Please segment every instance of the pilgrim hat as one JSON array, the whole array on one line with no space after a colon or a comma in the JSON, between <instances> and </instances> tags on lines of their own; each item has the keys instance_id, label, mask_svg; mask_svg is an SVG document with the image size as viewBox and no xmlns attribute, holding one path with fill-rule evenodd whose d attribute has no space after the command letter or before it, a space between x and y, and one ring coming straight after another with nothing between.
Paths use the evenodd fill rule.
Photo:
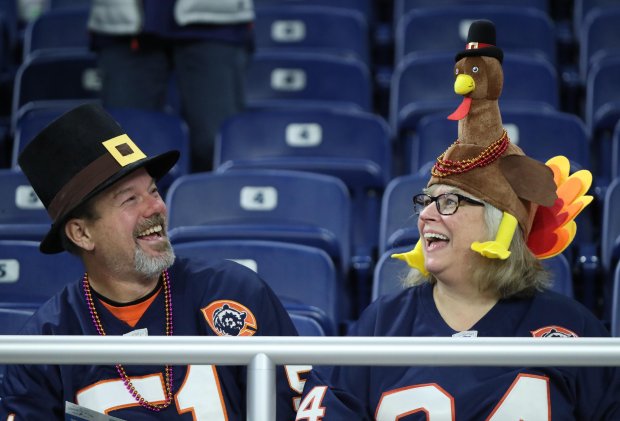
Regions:
<instances>
[{"instance_id":1,"label":"pilgrim hat","mask_svg":"<svg viewBox=\"0 0 620 421\"><path fill-rule=\"evenodd\" d=\"M503 52L500 48L496 47L496 33L494 24L489 20L475 20L470 26L467 39L466 49L458 53L455 57L455 61L458 61L462 58L468 56L487 56L496 58L501 64L503 61Z\"/></svg>"},{"instance_id":2,"label":"pilgrim hat","mask_svg":"<svg viewBox=\"0 0 620 421\"><path fill-rule=\"evenodd\" d=\"M52 219L52 226L40 245L40 250L47 254L63 252L60 233L72 211L123 177L140 168L145 168L152 177L158 180L174 166L179 157L179 151L170 151L148 158L132 141L121 127L101 106L94 104L86 104L69 111L44 128L24 149L18 159L19 164Z\"/></svg>"}]
</instances>

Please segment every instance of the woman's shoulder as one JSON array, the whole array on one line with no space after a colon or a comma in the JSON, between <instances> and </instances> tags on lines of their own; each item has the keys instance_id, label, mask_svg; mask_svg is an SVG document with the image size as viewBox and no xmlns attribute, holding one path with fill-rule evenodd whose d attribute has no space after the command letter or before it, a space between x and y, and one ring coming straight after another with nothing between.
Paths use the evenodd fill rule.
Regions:
<instances>
[{"instance_id":1,"label":"woman's shoulder","mask_svg":"<svg viewBox=\"0 0 620 421\"><path fill-rule=\"evenodd\" d=\"M575 299L553 291L547 290L536 292L532 299L532 304L528 312L528 318L537 322L541 326L531 332L533 336L549 336L557 334L557 336L609 336L608 332L601 321L597 318L593 312Z\"/></svg>"}]
</instances>

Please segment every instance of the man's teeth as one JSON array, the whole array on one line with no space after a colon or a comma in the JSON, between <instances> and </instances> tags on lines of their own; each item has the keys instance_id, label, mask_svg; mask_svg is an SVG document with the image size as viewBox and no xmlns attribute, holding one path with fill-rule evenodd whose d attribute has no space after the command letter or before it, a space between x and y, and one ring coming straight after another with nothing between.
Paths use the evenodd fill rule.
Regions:
<instances>
[{"instance_id":1,"label":"man's teeth","mask_svg":"<svg viewBox=\"0 0 620 421\"><path fill-rule=\"evenodd\" d=\"M157 226L152 227L138 234L139 237L145 236L156 233L161 232L163 228L162 227L161 225L157 225Z\"/></svg>"},{"instance_id":2,"label":"man's teeth","mask_svg":"<svg viewBox=\"0 0 620 421\"><path fill-rule=\"evenodd\" d=\"M425 239L429 239L448 240L448 237L437 233L425 233L424 236Z\"/></svg>"}]
</instances>

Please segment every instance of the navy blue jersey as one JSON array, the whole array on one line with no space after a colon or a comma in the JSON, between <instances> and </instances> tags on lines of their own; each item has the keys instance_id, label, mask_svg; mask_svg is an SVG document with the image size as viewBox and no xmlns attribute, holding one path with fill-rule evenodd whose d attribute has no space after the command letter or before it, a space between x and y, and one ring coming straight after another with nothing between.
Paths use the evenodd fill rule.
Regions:
<instances>
[{"instance_id":1,"label":"navy blue jersey","mask_svg":"<svg viewBox=\"0 0 620 421\"><path fill-rule=\"evenodd\" d=\"M296 420L319 421L376 419L381 421L414 420L620 420L620 378L617 368L585 367L438 367L425 366L395 367L385 366L365 367L344 366L334 368L330 380L317 369L310 373ZM537 293L531 298L502 299L468 332L479 337L600 337L609 336L603 325L580 304L564 296L549 291ZM351 336L418 336L451 337L459 334L448 326L441 317L434 303L431 284L425 284L394 295L382 297L368 307L351 330Z\"/></svg>"},{"instance_id":2,"label":"navy blue jersey","mask_svg":"<svg viewBox=\"0 0 620 421\"><path fill-rule=\"evenodd\" d=\"M0 419L6 419L8 414L15 413L17 420L41 420L64 419L64 406L67 401L126 420L158 419L169 420L244 420L246 413L246 367L213 365L173 366L173 381L174 399L170 406L158 413L139 406L124 386L113 364L107 365L12 365L7 367L0 403ZM270 288L253 272L238 264L226 261L208 265L178 259L169 271L171 287L174 335L236 335L240 336L261 335L297 336L296 331L286 312ZM22 332L26 334L67 335L97 335L80 282L75 282L41 307ZM160 293L133 328L113 316L98 300L93 300L107 335L121 335L145 329L148 335L165 335L164 294ZM126 365L125 369L139 393L151 403L164 403L164 366L140 366ZM279 366L277 372L278 386L277 412L279 421L294 419L293 399L301 392L292 390L286 377L296 374Z\"/></svg>"}]
</instances>

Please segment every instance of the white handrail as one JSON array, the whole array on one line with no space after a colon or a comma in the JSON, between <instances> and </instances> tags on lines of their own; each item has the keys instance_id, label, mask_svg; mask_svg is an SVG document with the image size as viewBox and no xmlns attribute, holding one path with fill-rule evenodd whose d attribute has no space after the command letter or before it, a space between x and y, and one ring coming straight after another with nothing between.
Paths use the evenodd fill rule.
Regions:
<instances>
[{"instance_id":1,"label":"white handrail","mask_svg":"<svg viewBox=\"0 0 620 421\"><path fill-rule=\"evenodd\" d=\"M20 336L9 335L0 337L0 364L153 364L207 364L248 366L248 421L272 421L275 410L275 365L294 364L338 365L367 365L504 366L620 366L620 338L430 338L386 337L193 337L57 336Z\"/></svg>"}]
</instances>

